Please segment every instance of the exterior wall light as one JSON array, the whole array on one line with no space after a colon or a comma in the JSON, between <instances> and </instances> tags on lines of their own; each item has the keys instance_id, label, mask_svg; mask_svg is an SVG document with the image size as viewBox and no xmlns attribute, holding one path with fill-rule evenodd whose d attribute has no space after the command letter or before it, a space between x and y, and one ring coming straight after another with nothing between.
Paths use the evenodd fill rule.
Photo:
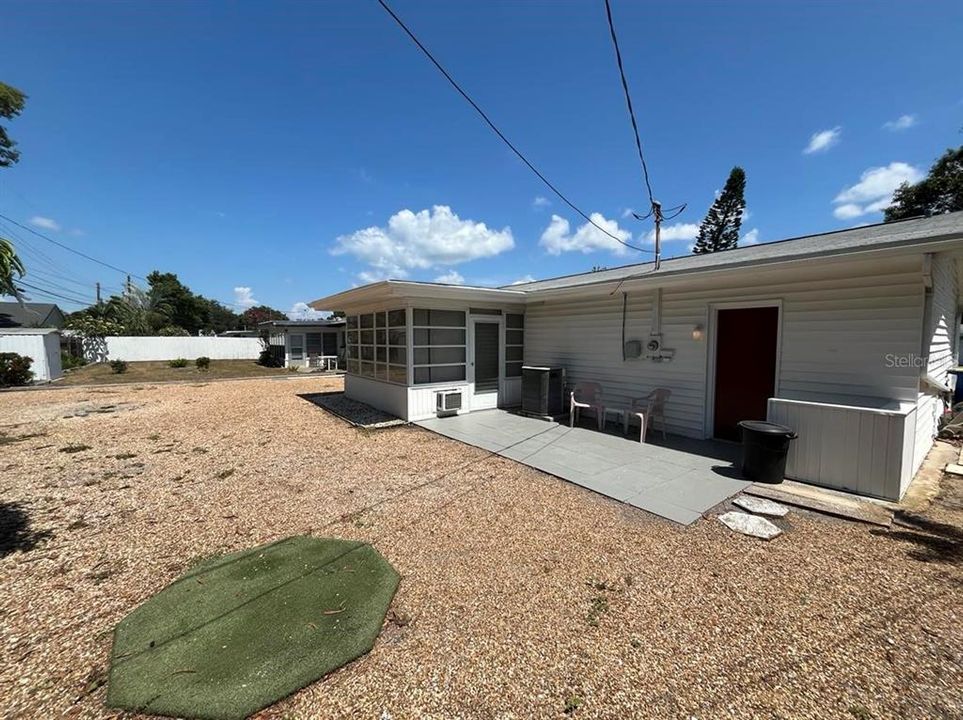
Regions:
<instances>
[{"instance_id":1,"label":"exterior wall light","mask_svg":"<svg viewBox=\"0 0 963 720\"><path fill-rule=\"evenodd\" d=\"M702 341L704 332L703 326L700 324L694 327L692 331L692 336L693 340L698 341Z\"/></svg>"}]
</instances>

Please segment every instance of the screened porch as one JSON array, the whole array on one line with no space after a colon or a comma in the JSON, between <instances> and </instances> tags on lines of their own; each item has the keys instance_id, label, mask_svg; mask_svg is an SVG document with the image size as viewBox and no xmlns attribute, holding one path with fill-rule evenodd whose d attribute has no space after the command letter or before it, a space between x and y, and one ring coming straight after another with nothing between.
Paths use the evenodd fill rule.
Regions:
<instances>
[{"instance_id":1,"label":"screened porch","mask_svg":"<svg viewBox=\"0 0 963 720\"><path fill-rule=\"evenodd\" d=\"M409 420L434 416L438 392L460 394L458 412L517 405L520 399L520 382L524 348L524 315L519 308L466 306L461 308L410 305L347 315L346 332L346 391L349 395Z\"/></svg>"}]
</instances>

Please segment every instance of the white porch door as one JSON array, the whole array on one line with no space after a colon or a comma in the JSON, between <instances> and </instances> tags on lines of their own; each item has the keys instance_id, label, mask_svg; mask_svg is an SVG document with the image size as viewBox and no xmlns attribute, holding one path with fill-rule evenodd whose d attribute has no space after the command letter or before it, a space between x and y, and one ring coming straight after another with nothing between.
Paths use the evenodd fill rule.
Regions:
<instances>
[{"instance_id":1,"label":"white porch door","mask_svg":"<svg viewBox=\"0 0 963 720\"><path fill-rule=\"evenodd\" d=\"M289 335L289 343L287 363L286 366L291 367L303 364L304 360L305 345L304 343L305 337L303 333L293 333Z\"/></svg>"},{"instance_id":2,"label":"white porch door","mask_svg":"<svg viewBox=\"0 0 963 720\"><path fill-rule=\"evenodd\" d=\"M471 319L471 356L469 366L469 381L471 385L471 410L498 408L502 372L501 331L501 320L493 318Z\"/></svg>"}]
</instances>

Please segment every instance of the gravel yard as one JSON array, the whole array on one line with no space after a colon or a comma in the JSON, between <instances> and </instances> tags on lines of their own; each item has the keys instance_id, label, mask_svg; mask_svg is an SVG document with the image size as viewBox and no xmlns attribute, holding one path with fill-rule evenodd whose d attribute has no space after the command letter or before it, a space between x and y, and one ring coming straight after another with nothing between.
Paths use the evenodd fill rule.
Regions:
<instances>
[{"instance_id":1,"label":"gravel yard","mask_svg":"<svg viewBox=\"0 0 963 720\"><path fill-rule=\"evenodd\" d=\"M948 481L922 528L884 530L793 511L789 531L769 544L735 534L711 518L685 529L509 461L410 426L371 431L356 429L298 396L339 389L339 378L296 377L218 383L66 389L0 393L0 499L5 529L29 521L0 551L0 718L118 717L102 705L112 628L123 616L202 557L306 532L372 542L403 576L388 621L371 654L259 714L258 718L452 718L892 718L963 718L963 497L959 479Z\"/></svg>"}]
</instances>

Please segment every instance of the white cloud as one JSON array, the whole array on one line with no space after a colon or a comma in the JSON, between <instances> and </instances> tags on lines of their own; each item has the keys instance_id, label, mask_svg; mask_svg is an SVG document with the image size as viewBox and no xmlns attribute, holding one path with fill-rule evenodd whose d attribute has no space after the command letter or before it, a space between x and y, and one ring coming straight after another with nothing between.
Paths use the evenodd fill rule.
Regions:
<instances>
[{"instance_id":1,"label":"white cloud","mask_svg":"<svg viewBox=\"0 0 963 720\"><path fill-rule=\"evenodd\" d=\"M677 223L672 225L663 226L661 230L661 240L664 242L678 240L692 240L697 237L699 229L699 225L691 223ZM655 233L654 228L645 236L648 242L654 243L655 239Z\"/></svg>"},{"instance_id":2,"label":"white cloud","mask_svg":"<svg viewBox=\"0 0 963 720\"><path fill-rule=\"evenodd\" d=\"M882 127L884 129L896 132L908 129L916 125L918 121L916 114L904 114L895 120L884 123Z\"/></svg>"},{"instance_id":3,"label":"white cloud","mask_svg":"<svg viewBox=\"0 0 963 720\"><path fill-rule=\"evenodd\" d=\"M243 286L239 286L233 288L235 299L235 305L245 309L258 305L260 303L252 296L252 288Z\"/></svg>"},{"instance_id":4,"label":"white cloud","mask_svg":"<svg viewBox=\"0 0 963 720\"><path fill-rule=\"evenodd\" d=\"M759 232L758 228L753 228L744 234L740 240L740 245L746 246L758 244L759 240Z\"/></svg>"},{"instance_id":5,"label":"white cloud","mask_svg":"<svg viewBox=\"0 0 963 720\"><path fill-rule=\"evenodd\" d=\"M69 231L69 235L76 237L82 237L86 235L86 232L83 230L78 228L74 228Z\"/></svg>"},{"instance_id":6,"label":"white cloud","mask_svg":"<svg viewBox=\"0 0 963 720\"><path fill-rule=\"evenodd\" d=\"M633 217L634 211L632 208L624 208L621 214L622 219L627 219Z\"/></svg>"},{"instance_id":7,"label":"white cloud","mask_svg":"<svg viewBox=\"0 0 963 720\"><path fill-rule=\"evenodd\" d=\"M836 218L845 220L858 217L864 214L863 208L859 205L852 203L848 203L837 206L833 211L833 214Z\"/></svg>"},{"instance_id":8,"label":"white cloud","mask_svg":"<svg viewBox=\"0 0 963 720\"><path fill-rule=\"evenodd\" d=\"M392 277L404 278L411 270L448 266L480 258L491 257L512 249L514 242L511 229L506 227L499 231L490 228L483 223L459 218L448 206L435 206L430 210L423 210L417 213L404 209L390 217L386 227L372 226L338 238L331 251L333 255L350 254L369 265L371 269L358 274L365 283Z\"/></svg>"},{"instance_id":9,"label":"white cloud","mask_svg":"<svg viewBox=\"0 0 963 720\"><path fill-rule=\"evenodd\" d=\"M840 125L838 127L817 132L812 135L807 146L803 151L804 154L811 154L826 151L838 143L840 139L842 129Z\"/></svg>"},{"instance_id":10,"label":"white cloud","mask_svg":"<svg viewBox=\"0 0 963 720\"><path fill-rule=\"evenodd\" d=\"M551 201L547 198L539 195L534 198L532 202L532 207L538 209L545 208L551 205Z\"/></svg>"},{"instance_id":11,"label":"white cloud","mask_svg":"<svg viewBox=\"0 0 963 720\"><path fill-rule=\"evenodd\" d=\"M464 277L455 270L449 270L449 271L434 278L433 282L446 284L459 285L463 285L465 281Z\"/></svg>"},{"instance_id":12,"label":"white cloud","mask_svg":"<svg viewBox=\"0 0 963 720\"><path fill-rule=\"evenodd\" d=\"M306 302L295 302L286 314L290 320L311 320L324 319L328 317L330 313L313 309Z\"/></svg>"},{"instance_id":13,"label":"white cloud","mask_svg":"<svg viewBox=\"0 0 963 720\"><path fill-rule=\"evenodd\" d=\"M533 282L536 280L532 275L528 274L512 282L511 285L517 285L529 283Z\"/></svg>"},{"instance_id":14,"label":"white cloud","mask_svg":"<svg viewBox=\"0 0 963 720\"><path fill-rule=\"evenodd\" d=\"M389 279L392 275L390 272L385 272L377 270L369 270L367 271L362 271L357 274L358 279L367 284L378 282Z\"/></svg>"},{"instance_id":15,"label":"white cloud","mask_svg":"<svg viewBox=\"0 0 963 720\"><path fill-rule=\"evenodd\" d=\"M32 216L28 222L35 227L50 231L55 231L59 232L61 229L61 225L56 220L41 216Z\"/></svg>"},{"instance_id":16,"label":"white cloud","mask_svg":"<svg viewBox=\"0 0 963 720\"><path fill-rule=\"evenodd\" d=\"M842 190L832 202L837 205L832 212L837 219L849 220L868 214L882 212L892 203L893 192L904 182L911 183L919 182L924 176L923 172L911 165L901 162L892 162L888 166L869 168L861 174L859 182Z\"/></svg>"},{"instance_id":17,"label":"white cloud","mask_svg":"<svg viewBox=\"0 0 963 720\"><path fill-rule=\"evenodd\" d=\"M541 235L540 244L550 255L559 255L564 252L576 251L584 253L588 253L598 250L607 250L617 255L626 255L630 249L590 223L583 224L573 234L568 220L553 214L550 223ZM615 220L608 220L599 213L593 213L589 216L593 222L624 242L630 241L632 237L631 233L620 228Z\"/></svg>"}]
</instances>

